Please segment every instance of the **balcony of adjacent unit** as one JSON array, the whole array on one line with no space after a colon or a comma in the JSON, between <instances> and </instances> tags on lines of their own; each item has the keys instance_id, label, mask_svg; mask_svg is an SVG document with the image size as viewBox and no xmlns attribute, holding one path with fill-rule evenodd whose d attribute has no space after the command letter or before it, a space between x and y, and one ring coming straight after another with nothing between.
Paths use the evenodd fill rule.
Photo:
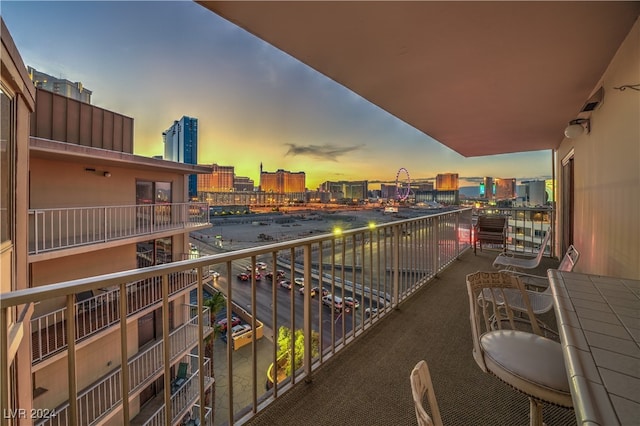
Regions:
<instances>
[{"instance_id":1,"label":"balcony of adjacent unit","mask_svg":"<svg viewBox=\"0 0 640 426\"><path fill-rule=\"evenodd\" d=\"M147 343L133 356L129 358L127 363L128 391L128 399L132 400L140 395L142 391L155 381L162 380L164 374L168 371L172 390L173 413L184 415L196 404L198 373L198 358L190 354L201 339L207 339L214 330L210 325L210 310L203 307L201 315L197 315L197 306L185 305L181 307L186 321L169 332L167 338L169 345L165 348L164 339L160 338ZM55 408L56 418L38 424L90 424L109 421L113 416L117 416L122 405L122 391L123 369L118 365L110 372L78 392L76 410L77 421L70 422L70 405L68 401ZM177 374L183 364L188 367L185 371L185 376L178 381ZM211 386L212 380L207 372L205 376L205 384L207 388ZM209 359L204 359L204 371L209 371ZM165 370L165 355L169 360L169 368ZM202 338L199 332L199 323L202 323Z\"/></svg>"},{"instance_id":2,"label":"balcony of adjacent unit","mask_svg":"<svg viewBox=\"0 0 640 426\"><path fill-rule=\"evenodd\" d=\"M550 206L534 207L498 207L497 206L474 209L474 217L478 215L495 215L507 217L508 226L506 235L507 239L507 249L515 253L530 255L536 253L546 234L553 226L553 210ZM551 255L552 251L550 247L546 248L547 255Z\"/></svg>"},{"instance_id":3,"label":"balcony of adjacent unit","mask_svg":"<svg viewBox=\"0 0 640 426\"><path fill-rule=\"evenodd\" d=\"M174 234L178 231L189 231L209 227L209 211L206 203L186 202L188 203L169 203L56 208L29 209L29 254L32 259L40 255L40 259L52 252L64 251L64 255L85 251L89 245L97 250L101 248L170 235Z\"/></svg>"},{"instance_id":4,"label":"balcony of adjacent unit","mask_svg":"<svg viewBox=\"0 0 640 426\"><path fill-rule=\"evenodd\" d=\"M169 284L172 274L195 271L201 277L206 269L218 272L213 291L221 293L226 301L224 317L234 327L224 339L206 339L204 330L214 316L198 315L198 343L187 353L174 354L163 347L154 350L166 361L161 372L150 367L139 376L154 380L162 376L154 397L140 407L133 381L133 360L117 347L103 349L124 360L113 373L129 379L127 387L117 379L105 381L104 390L115 394L110 407L88 419L84 413L90 410L85 398L98 406L99 397L89 397L74 386L63 386L73 404L59 409L61 424L88 424L106 421L142 424L195 424L202 418L216 425L254 423L259 424L329 424L332 418L357 424L415 422L408 375L418 359L429 359L443 417L461 425L481 421L485 424L526 424L529 404L526 398L479 369L474 362L464 279L466 274L490 268L497 251L472 252L472 209L457 209L430 215L308 237L134 270L34 288L5 295L0 302L3 309L65 296L68 305L74 304L78 293L116 287L125 291L129 284L161 276L161 304L167 306L172 296ZM72 355L82 343L71 342L63 349L64 361L59 364L71 384L80 382L78 362ZM199 279L189 300L192 305L204 308L207 295L203 281ZM269 279L250 273L246 281L237 277L257 269L264 272L282 270L287 277ZM552 424L564 424L574 416L570 410L551 411ZM120 317L121 326L112 328L119 341L128 341L126 322ZM119 312L127 309L127 298L113 298ZM214 376L200 375L209 361L213 365ZM63 324L66 330L74 330L77 316ZM557 260L545 257L542 268L557 265ZM170 314L163 309L160 321L168 324ZM209 386L215 386L213 396L206 392ZM334 296L331 300L321 297L326 293ZM264 326L258 334L258 322ZM130 398L119 398L125 392Z\"/></svg>"},{"instance_id":5,"label":"balcony of adjacent unit","mask_svg":"<svg viewBox=\"0 0 640 426\"><path fill-rule=\"evenodd\" d=\"M205 358L201 369L199 363L199 357L192 355L187 355L180 360L179 366L184 372L173 377L170 383L171 393L170 399L171 413L171 420L166 421L166 407L163 394L159 395L149 402L145 406L129 423L133 426L150 426L172 424L196 424L199 417L200 391L199 385L200 379L200 371L204 371L203 379L203 387L206 394L214 382L209 372L211 367L210 359ZM204 419L210 419L210 415L206 415Z\"/></svg>"},{"instance_id":6,"label":"balcony of adjacent unit","mask_svg":"<svg viewBox=\"0 0 640 426\"><path fill-rule=\"evenodd\" d=\"M112 332L114 327L119 327L121 322L120 309L121 289L118 285L80 292L74 296L72 313L74 326L75 346L81 347L90 343L104 334ZM69 319L69 312L66 306L31 319L31 333L32 365L35 370L42 368L64 355L69 343L67 323ZM163 276L152 276L147 278L129 282L124 285L126 316L127 322L131 322L149 313L161 306ZM184 270L175 272L166 276L170 301L184 295L197 284L198 276L196 270ZM203 282L207 282L211 277L206 269L202 275Z\"/></svg>"}]
</instances>

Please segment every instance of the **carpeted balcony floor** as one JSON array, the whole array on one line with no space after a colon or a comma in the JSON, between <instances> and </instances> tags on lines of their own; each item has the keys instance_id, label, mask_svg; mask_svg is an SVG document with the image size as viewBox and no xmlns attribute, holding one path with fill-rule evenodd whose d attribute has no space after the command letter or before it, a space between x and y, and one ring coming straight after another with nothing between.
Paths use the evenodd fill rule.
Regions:
<instances>
[{"instance_id":1,"label":"carpeted balcony floor","mask_svg":"<svg viewBox=\"0 0 640 426\"><path fill-rule=\"evenodd\" d=\"M491 263L498 252L485 250L474 255L470 250L438 277L425 286L378 324L359 337L357 341L331 359L316 372L311 383L300 383L252 419L248 425L417 425L411 394L409 375L415 364L422 359L428 362L439 407L445 425L528 425L529 404L527 397L508 386L493 376L482 372L473 359L465 276L479 270L492 270ZM544 412L546 425L576 425L573 410L546 405ZM558 260L544 258L542 264L534 273L538 275L546 275L546 270L558 266ZM552 311L543 318L548 323L555 323Z\"/></svg>"}]
</instances>

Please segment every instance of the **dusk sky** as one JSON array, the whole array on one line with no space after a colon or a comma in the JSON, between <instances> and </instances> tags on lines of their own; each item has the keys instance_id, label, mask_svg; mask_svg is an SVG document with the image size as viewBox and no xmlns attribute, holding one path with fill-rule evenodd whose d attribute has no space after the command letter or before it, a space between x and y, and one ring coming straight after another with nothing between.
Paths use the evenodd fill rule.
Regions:
<instances>
[{"instance_id":1,"label":"dusk sky","mask_svg":"<svg viewBox=\"0 0 640 426\"><path fill-rule=\"evenodd\" d=\"M399 168L407 168L412 179L433 179L439 173L459 173L461 186L473 184L484 176L524 179L543 179L551 176L551 151L470 158L465 158L312 69L191 1L131 2L47 1L43 2L2 0L0 12L26 65L54 76L80 82L92 92L92 104L134 118L134 148L136 154L150 156L163 154L162 132L184 115L198 118L199 164L235 165L236 175L251 177L258 185L260 162L268 172L281 169L306 172L307 188L314 189L325 180L361 180L394 182Z\"/></svg>"}]
</instances>

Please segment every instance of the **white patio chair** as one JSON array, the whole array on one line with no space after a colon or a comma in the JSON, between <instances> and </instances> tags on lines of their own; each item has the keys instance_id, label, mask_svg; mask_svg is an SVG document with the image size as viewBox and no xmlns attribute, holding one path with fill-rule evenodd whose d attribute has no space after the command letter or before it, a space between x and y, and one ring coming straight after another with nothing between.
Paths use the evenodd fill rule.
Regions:
<instances>
[{"instance_id":1,"label":"white patio chair","mask_svg":"<svg viewBox=\"0 0 640 426\"><path fill-rule=\"evenodd\" d=\"M543 288L542 282L534 284L532 280L540 280L546 282L546 287L544 291L536 291L526 290L531 307L539 326L545 331L557 336L559 334L540 319L539 315L549 312L553 307L553 299L551 289L548 284L548 278L534 275L510 271L509 274L514 274L524 280L526 285L533 285L538 288ZM514 289L504 289L504 293L511 308L521 314L528 312L521 291ZM557 269L561 271L572 271L579 258L579 253L572 244L565 254ZM482 293L488 300L490 296L490 291L486 290ZM496 294L497 302L502 303L502 294Z\"/></svg>"},{"instance_id":2,"label":"white patio chair","mask_svg":"<svg viewBox=\"0 0 640 426\"><path fill-rule=\"evenodd\" d=\"M443 425L433 388L431 377L426 361L422 360L416 364L411 373L410 379L416 415L417 421L419 426L441 426ZM426 397L431 413L430 417L423 405L423 401Z\"/></svg>"},{"instance_id":3,"label":"white patio chair","mask_svg":"<svg viewBox=\"0 0 640 426\"><path fill-rule=\"evenodd\" d=\"M533 257L516 257L512 252L504 252L499 254L493 262L493 267L502 271L517 271L521 269L533 269L538 267L544 254L546 247L549 243L551 235L551 228L548 228L544 238L539 247L537 256Z\"/></svg>"},{"instance_id":4,"label":"white patio chair","mask_svg":"<svg viewBox=\"0 0 640 426\"><path fill-rule=\"evenodd\" d=\"M560 343L542 336L523 285L518 277L504 272L477 272L466 277L473 344L473 355L476 362L483 371L494 375L507 384L529 397L530 405L530 425L541 426L543 422L543 403L549 403L568 408L573 406ZM508 289L520 290L526 309L526 314L529 320L527 324L533 332L517 329L521 325L509 304L504 292ZM498 304L493 302L500 298L505 302Z\"/></svg>"}]
</instances>

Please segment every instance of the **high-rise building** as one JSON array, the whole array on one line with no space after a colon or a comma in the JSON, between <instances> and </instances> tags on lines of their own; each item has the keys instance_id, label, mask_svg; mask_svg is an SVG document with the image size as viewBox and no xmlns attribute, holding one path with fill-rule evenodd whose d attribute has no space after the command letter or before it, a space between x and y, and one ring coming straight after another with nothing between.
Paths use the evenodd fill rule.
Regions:
<instances>
[{"instance_id":1,"label":"high-rise building","mask_svg":"<svg viewBox=\"0 0 640 426\"><path fill-rule=\"evenodd\" d=\"M264 172L261 164L260 173L260 190L264 192L285 193L304 193L306 188L306 180L304 172L292 172L279 169L275 172Z\"/></svg>"},{"instance_id":2,"label":"high-rise building","mask_svg":"<svg viewBox=\"0 0 640 426\"><path fill-rule=\"evenodd\" d=\"M516 198L516 178L495 178L495 200L505 200L512 199Z\"/></svg>"},{"instance_id":3,"label":"high-rise building","mask_svg":"<svg viewBox=\"0 0 640 426\"><path fill-rule=\"evenodd\" d=\"M432 182L422 182L414 183L412 182L411 186L413 190L418 191L430 191L434 190L434 183Z\"/></svg>"},{"instance_id":4,"label":"high-rise building","mask_svg":"<svg viewBox=\"0 0 640 426\"><path fill-rule=\"evenodd\" d=\"M254 181L248 177L235 176L234 179L234 190L238 192L250 192L254 191Z\"/></svg>"},{"instance_id":5,"label":"high-rise building","mask_svg":"<svg viewBox=\"0 0 640 426\"><path fill-rule=\"evenodd\" d=\"M234 179L234 166L222 166L215 164L211 164L212 172L209 174L201 174L197 175L197 192L214 192L233 191L235 186Z\"/></svg>"},{"instance_id":6,"label":"high-rise building","mask_svg":"<svg viewBox=\"0 0 640 426\"><path fill-rule=\"evenodd\" d=\"M336 199L341 199L357 200L359 201L368 199L368 181L364 180L365 181L341 181L337 182L327 181L320 185L320 191L332 193L331 198Z\"/></svg>"},{"instance_id":7,"label":"high-rise building","mask_svg":"<svg viewBox=\"0 0 640 426\"><path fill-rule=\"evenodd\" d=\"M534 180L532 181L526 181L522 182L525 188L525 200L528 206L542 206L547 203L546 182L543 180Z\"/></svg>"},{"instance_id":8,"label":"high-rise building","mask_svg":"<svg viewBox=\"0 0 640 426\"><path fill-rule=\"evenodd\" d=\"M164 151L164 159L171 161L189 164L198 164L197 160L198 142L198 120L184 115L180 120L174 121L173 125L163 133ZM193 198L197 196L198 184L197 175L191 175L189 178L188 186L189 197Z\"/></svg>"},{"instance_id":9,"label":"high-rise building","mask_svg":"<svg viewBox=\"0 0 640 426\"><path fill-rule=\"evenodd\" d=\"M29 76L35 87L43 89L60 95L87 103L91 103L91 97L92 91L85 88L81 82L72 82L66 79L57 78L43 72L39 71L29 65L27 69Z\"/></svg>"},{"instance_id":10,"label":"high-rise building","mask_svg":"<svg viewBox=\"0 0 640 426\"><path fill-rule=\"evenodd\" d=\"M492 177L484 177L483 181L480 185L479 196L480 198L484 198L491 201L494 197L495 191L495 185L494 181Z\"/></svg>"},{"instance_id":11,"label":"high-rise building","mask_svg":"<svg viewBox=\"0 0 640 426\"><path fill-rule=\"evenodd\" d=\"M459 190L458 177L459 175L456 173L446 173L444 174L438 174L436 177L436 190L442 191L447 190Z\"/></svg>"}]
</instances>

